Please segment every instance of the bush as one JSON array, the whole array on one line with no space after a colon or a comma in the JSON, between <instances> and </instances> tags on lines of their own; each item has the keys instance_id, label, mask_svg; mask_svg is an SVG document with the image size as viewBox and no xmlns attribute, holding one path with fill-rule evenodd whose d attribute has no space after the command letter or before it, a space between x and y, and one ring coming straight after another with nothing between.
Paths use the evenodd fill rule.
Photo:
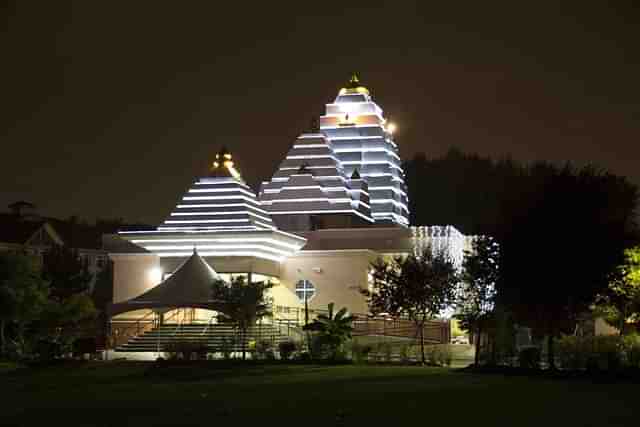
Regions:
<instances>
[{"instance_id":1,"label":"bush","mask_svg":"<svg viewBox=\"0 0 640 427\"><path fill-rule=\"evenodd\" d=\"M427 364L431 365L432 366L437 366L438 364L439 357L438 353L438 349L436 345L428 345L430 346L425 346L425 356Z\"/></svg>"},{"instance_id":2,"label":"bush","mask_svg":"<svg viewBox=\"0 0 640 427\"><path fill-rule=\"evenodd\" d=\"M255 357L260 360L275 360L275 356L274 347L272 342L268 340L261 340L256 342L255 347Z\"/></svg>"},{"instance_id":3,"label":"bush","mask_svg":"<svg viewBox=\"0 0 640 427\"><path fill-rule=\"evenodd\" d=\"M351 351L352 360L358 364L366 363L368 361L369 355L373 349L371 345L364 345L355 340L353 340L350 347Z\"/></svg>"},{"instance_id":4,"label":"bush","mask_svg":"<svg viewBox=\"0 0 640 427\"><path fill-rule=\"evenodd\" d=\"M399 351L399 355L401 363L407 364L412 362L414 357L414 349L412 345L408 344L404 344L400 347Z\"/></svg>"},{"instance_id":5,"label":"bush","mask_svg":"<svg viewBox=\"0 0 640 427\"><path fill-rule=\"evenodd\" d=\"M445 366L450 367L452 362L453 355L452 350L450 345L446 344L442 345L440 345L438 349L438 362L441 366Z\"/></svg>"},{"instance_id":6,"label":"bush","mask_svg":"<svg viewBox=\"0 0 640 427\"><path fill-rule=\"evenodd\" d=\"M235 341L234 337L222 337L218 350L221 354L224 360L230 360L235 345Z\"/></svg>"},{"instance_id":7,"label":"bush","mask_svg":"<svg viewBox=\"0 0 640 427\"><path fill-rule=\"evenodd\" d=\"M186 360L200 359L205 360L208 352L208 347L206 343L198 341L193 341L184 340L171 342L164 345L163 350L168 359L175 360L179 359Z\"/></svg>"},{"instance_id":8,"label":"bush","mask_svg":"<svg viewBox=\"0 0 640 427\"><path fill-rule=\"evenodd\" d=\"M518 361L520 368L529 369L539 369L541 360L541 353L539 348L534 346L523 347L519 352L518 357Z\"/></svg>"},{"instance_id":9,"label":"bush","mask_svg":"<svg viewBox=\"0 0 640 427\"><path fill-rule=\"evenodd\" d=\"M391 343L387 342L383 342L379 344L379 351L381 354L382 361L387 362L391 362L393 358L393 347Z\"/></svg>"},{"instance_id":10,"label":"bush","mask_svg":"<svg viewBox=\"0 0 640 427\"><path fill-rule=\"evenodd\" d=\"M625 356L626 366L633 368L640 368L640 335L634 333L630 335L623 337L623 341L622 345Z\"/></svg>"},{"instance_id":11,"label":"bush","mask_svg":"<svg viewBox=\"0 0 640 427\"><path fill-rule=\"evenodd\" d=\"M564 336L558 340L558 355L561 368L569 370L578 370L599 371L608 370L613 371L625 368L633 368L640 367L640 338L636 334L626 336L602 336L586 337Z\"/></svg>"},{"instance_id":12,"label":"bush","mask_svg":"<svg viewBox=\"0 0 640 427\"><path fill-rule=\"evenodd\" d=\"M312 359L316 360L320 360L329 358L331 351L330 346L326 344L326 343L323 337L317 334L308 334L309 344L309 354Z\"/></svg>"},{"instance_id":13,"label":"bush","mask_svg":"<svg viewBox=\"0 0 640 427\"><path fill-rule=\"evenodd\" d=\"M82 338L77 338L73 343L73 353L74 357L81 356L87 354L95 354L97 351L97 345L95 337L84 337Z\"/></svg>"},{"instance_id":14,"label":"bush","mask_svg":"<svg viewBox=\"0 0 640 427\"><path fill-rule=\"evenodd\" d=\"M295 360L301 362L310 362L313 360L311 355L310 353L306 351L302 351L296 355Z\"/></svg>"},{"instance_id":15,"label":"bush","mask_svg":"<svg viewBox=\"0 0 640 427\"><path fill-rule=\"evenodd\" d=\"M392 361L393 354L393 349L392 344L384 341L383 342L379 342L375 344L372 350L374 357L375 362L388 362Z\"/></svg>"},{"instance_id":16,"label":"bush","mask_svg":"<svg viewBox=\"0 0 640 427\"><path fill-rule=\"evenodd\" d=\"M591 354L590 347L587 339L574 336L564 336L556 340L556 352L560 367L564 369L573 370L577 370L586 369Z\"/></svg>"},{"instance_id":17,"label":"bush","mask_svg":"<svg viewBox=\"0 0 640 427\"><path fill-rule=\"evenodd\" d=\"M297 349L297 344L293 341L287 340L289 341L283 341L278 344L278 348L280 359L285 360L285 361L290 360L293 355Z\"/></svg>"}]
</instances>

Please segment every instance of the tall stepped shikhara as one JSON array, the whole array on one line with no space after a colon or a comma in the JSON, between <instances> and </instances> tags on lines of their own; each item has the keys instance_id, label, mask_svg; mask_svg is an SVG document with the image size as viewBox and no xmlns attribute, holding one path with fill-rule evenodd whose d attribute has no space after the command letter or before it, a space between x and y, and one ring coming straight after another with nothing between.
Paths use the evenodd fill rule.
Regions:
<instances>
[{"instance_id":1,"label":"tall stepped shikhara","mask_svg":"<svg viewBox=\"0 0 640 427\"><path fill-rule=\"evenodd\" d=\"M309 226L309 216L341 215L351 217L351 221L343 221L341 226L359 226L375 224L396 224L408 227L408 205L406 185L397 146L392 138L393 125L387 123L380 108L372 99L368 90L360 84L357 76L353 75L347 87L341 89L334 102L326 105L326 114L320 117L319 127L298 137L270 181L263 182L260 192L260 202L282 229L303 229Z\"/></svg>"},{"instance_id":2,"label":"tall stepped shikhara","mask_svg":"<svg viewBox=\"0 0 640 427\"><path fill-rule=\"evenodd\" d=\"M383 116L383 111L372 99L369 90L360 84L358 77L354 74L346 87L340 90L334 102L326 105L326 112L320 119L320 129L327 138L334 154L346 176L350 176L357 170L360 176L367 182L371 207L371 215L376 222L389 222L408 227L408 203L407 192L397 144L392 140L393 128Z\"/></svg>"},{"instance_id":3,"label":"tall stepped shikhara","mask_svg":"<svg viewBox=\"0 0 640 427\"><path fill-rule=\"evenodd\" d=\"M356 173L350 176L345 175L340 163L325 136L316 129L312 129L310 133L304 133L298 137L270 181L263 183L260 192L260 202L274 219L280 228L303 231L314 227L309 222L309 217L323 215L352 217L355 221L347 221L348 225L363 224L369 225L374 222L370 214L369 196L366 182Z\"/></svg>"}]
</instances>

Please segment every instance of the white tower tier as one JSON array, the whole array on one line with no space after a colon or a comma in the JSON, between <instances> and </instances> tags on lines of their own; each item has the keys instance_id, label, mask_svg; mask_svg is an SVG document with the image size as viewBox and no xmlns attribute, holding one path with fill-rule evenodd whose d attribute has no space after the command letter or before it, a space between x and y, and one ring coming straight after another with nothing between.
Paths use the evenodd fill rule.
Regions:
<instances>
[{"instance_id":1,"label":"white tower tier","mask_svg":"<svg viewBox=\"0 0 640 427\"><path fill-rule=\"evenodd\" d=\"M367 183L371 205L371 215L376 222L398 224L407 227L409 223L408 200L406 187L397 144L392 140L393 127L388 125L381 108L373 101L368 90L359 84L358 78L354 75L346 88L341 89L334 102L326 105L326 113L320 119L320 129L327 138L346 176L350 176L356 170Z\"/></svg>"}]
</instances>

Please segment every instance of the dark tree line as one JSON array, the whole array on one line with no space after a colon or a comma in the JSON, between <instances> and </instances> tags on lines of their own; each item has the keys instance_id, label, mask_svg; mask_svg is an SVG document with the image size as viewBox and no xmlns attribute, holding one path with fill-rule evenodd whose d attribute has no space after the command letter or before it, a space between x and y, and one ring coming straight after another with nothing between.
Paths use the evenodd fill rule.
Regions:
<instances>
[{"instance_id":1,"label":"dark tree line","mask_svg":"<svg viewBox=\"0 0 640 427\"><path fill-rule=\"evenodd\" d=\"M548 163L524 165L508 159L496 161L452 150L442 157L431 160L422 155L405 163L412 223L416 225L454 225L466 234L494 236L500 247L500 276L497 282L496 306L507 311L516 323L531 327L536 335L548 337L549 362L553 363L553 337L574 331L578 318L592 307L597 296L606 293L613 274L624 259L624 250L638 243L637 210L638 188L627 179L592 166L578 167L570 165L558 166Z\"/></svg>"}]
</instances>

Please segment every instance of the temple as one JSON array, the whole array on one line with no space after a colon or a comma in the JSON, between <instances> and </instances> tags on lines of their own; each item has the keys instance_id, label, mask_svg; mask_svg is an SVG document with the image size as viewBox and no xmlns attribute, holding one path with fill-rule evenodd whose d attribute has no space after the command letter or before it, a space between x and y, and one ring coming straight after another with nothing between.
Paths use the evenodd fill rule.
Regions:
<instances>
[{"instance_id":1,"label":"temple","mask_svg":"<svg viewBox=\"0 0 640 427\"><path fill-rule=\"evenodd\" d=\"M375 259L420 251L429 246L445 250L459 263L470 240L450 226L409 227L406 187L397 145L392 138L393 126L385 120L381 110L354 75L332 103L326 105L326 113L296 139L270 179L263 182L257 195L242 178L230 152L225 149L220 150L206 175L196 179L163 222L151 230L127 230L103 238L114 268L113 303L109 312L114 331L120 331L120 342L136 338L140 333L139 324L160 333L163 324L206 325L210 334L217 315L225 311L224 302L211 300L207 288L214 279L228 280L242 275L248 282L268 281L273 284L269 295L274 315L272 321L301 322L302 310L322 310L331 302L363 317L368 313L367 302L361 291L370 287L369 267ZM138 324L138 333L130 337L125 331Z\"/></svg>"}]
</instances>

